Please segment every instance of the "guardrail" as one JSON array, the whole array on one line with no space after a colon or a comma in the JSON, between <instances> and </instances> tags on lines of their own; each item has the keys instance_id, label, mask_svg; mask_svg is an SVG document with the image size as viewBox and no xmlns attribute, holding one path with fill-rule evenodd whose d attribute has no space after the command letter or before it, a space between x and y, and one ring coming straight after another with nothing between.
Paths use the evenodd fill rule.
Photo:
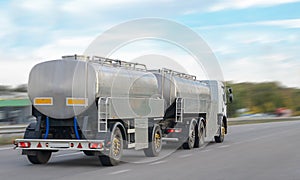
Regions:
<instances>
[{"instance_id":1,"label":"guardrail","mask_svg":"<svg viewBox=\"0 0 300 180\"><path fill-rule=\"evenodd\" d=\"M286 121L291 120L295 120L300 119L300 116L296 116L294 117L243 117L233 118L229 118L228 121L241 121L245 120L250 121L265 120L288 120Z\"/></svg>"},{"instance_id":2,"label":"guardrail","mask_svg":"<svg viewBox=\"0 0 300 180\"><path fill-rule=\"evenodd\" d=\"M268 122L283 121L300 120L300 116L296 117L267 117L269 118L259 117L254 118L252 117L248 117L230 118L228 119L229 123L229 124L233 124L253 122L253 123L260 122ZM28 125L13 125L9 126L0 126L0 135L3 134L11 134L24 133L27 126Z\"/></svg>"},{"instance_id":3,"label":"guardrail","mask_svg":"<svg viewBox=\"0 0 300 180\"><path fill-rule=\"evenodd\" d=\"M228 123L230 125L248 124L264 123L271 122L276 122L291 121L300 120L300 116L296 116L298 117L245 117L233 118L229 118Z\"/></svg>"},{"instance_id":4,"label":"guardrail","mask_svg":"<svg viewBox=\"0 0 300 180\"><path fill-rule=\"evenodd\" d=\"M29 125L13 125L9 126L0 126L0 135L3 134L11 134L24 133L26 128Z\"/></svg>"}]
</instances>

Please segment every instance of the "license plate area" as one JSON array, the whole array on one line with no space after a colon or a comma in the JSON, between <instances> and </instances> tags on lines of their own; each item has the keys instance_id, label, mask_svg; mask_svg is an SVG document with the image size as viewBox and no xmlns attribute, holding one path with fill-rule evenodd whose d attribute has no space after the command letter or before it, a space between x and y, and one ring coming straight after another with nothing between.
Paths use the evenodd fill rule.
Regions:
<instances>
[{"instance_id":1,"label":"license plate area","mask_svg":"<svg viewBox=\"0 0 300 180\"><path fill-rule=\"evenodd\" d=\"M67 142L50 142L49 145L50 148L69 148L69 143Z\"/></svg>"}]
</instances>

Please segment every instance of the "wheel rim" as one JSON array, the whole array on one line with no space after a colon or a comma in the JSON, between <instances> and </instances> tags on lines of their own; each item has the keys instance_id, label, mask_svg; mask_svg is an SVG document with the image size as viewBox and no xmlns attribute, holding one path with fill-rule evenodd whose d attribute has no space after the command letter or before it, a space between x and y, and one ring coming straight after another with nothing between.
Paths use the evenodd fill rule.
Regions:
<instances>
[{"instance_id":1,"label":"wheel rim","mask_svg":"<svg viewBox=\"0 0 300 180\"><path fill-rule=\"evenodd\" d=\"M223 137L225 134L225 128L223 127L221 127L221 133Z\"/></svg>"},{"instance_id":2,"label":"wheel rim","mask_svg":"<svg viewBox=\"0 0 300 180\"><path fill-rule=\"evenodd\" d=\"M122 138L120 134L118 133L120 132L116 132L113 138L112 143L112 152L113 158L119 159L117 158L120 157L122 146Z\"/></svg>"},{"instance_id":3,"label":"wheel rim","mask_svg":"<svg viewBox=\"0 0 300 180\"><path fill-rule=\"evenodd\" d=\"M225 129L223 121L222 120L221 127L221 137L224 137L225 135Z\"/></svg>"},{"instance_id":4,"label":"wheel rim","mask_svg":"<svg viewBox=\"0 0 300 180\"><path fill-rule=\"evenodd\" d=\"M204 126L202 122L200 126L199 139L199 143L200 145L204 144Z\"/></svg>"},{"instance_id":5,"label":"wheel rim","mask_svg":"<svg viewBox=\"0 0 300 180\"><path fill-rule=\"evenodd\" d=\"M155 138L154 141L155 149L156 151L160 149L161 145L161 135L158 130L157 132L156 130L155 134Z\"/></svg>"},{"instance_id":6,"label":"wheel rim","mask_svg":"<svg viewBox=\"0 0 300 180\"><path fill-rule=\"evenodd\" d=\"M195 127L194 122L191 126L190 130L189 141L190 145L194 145L195 141Z\"/></svg>"}]
</instances>

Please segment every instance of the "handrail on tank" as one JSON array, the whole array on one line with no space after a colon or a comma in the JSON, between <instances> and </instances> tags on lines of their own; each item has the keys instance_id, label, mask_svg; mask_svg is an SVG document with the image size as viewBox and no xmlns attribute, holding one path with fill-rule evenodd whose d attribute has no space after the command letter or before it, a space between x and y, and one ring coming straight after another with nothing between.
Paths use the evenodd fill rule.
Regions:
<instances>
[{"instance_id":1,"label":"handrail on tank","mask_svg":"<svg viewBox=\"0 0 300 180\"><path fill-rule=\"evenodd\" d=\"M132 69L137 70L147 71L146 65L143 64L130 62L118 60L119 59L111 59L97 56L93 56L91 60L98 61L102 64L100 65L106 65L116 67L123 67Z\"/></svg>"},{"instance_id":2,"label":"handrail on tank","mask_svg":"<svg viewBox=\"0 0 300 180\"><path fill-rule=\"evenodd\" d=\"M78 55L76 54L74 55L68 55L62 56L62 59L68 59L83 60L88 60L91 58L88 56L82 55Z\"/></svg>"},{"instance_id":3,"label":"handrail on tank","mask_svg":"<svg viewBox=\"0 0 300 180\"><path fill-rule=\"evenodd\" d=\"M162 68L161 71L172 75L180 77L185 79L196 80L194 81L198 80L196 78L196 76L180 72L175 71L170 69L164 68Z\"/></svg>"},{"instance_id":4,"label":"handrail on tank","mask_svg":"<svg viewBox=\"0 0 300 180\"><path fill-rule=\"evenodd\" d=\"M90 57L91 56L80 55L74 54L76 55L66 55L61 57L64 59L69 59L82 60L89 61L89 60L100 63L101 65L105 65L115 67L123 67L132 69L136 70L147 71L147 69L146 65L138 63L128 62L115 59L111 59L98 56L92 56L91 60Z\"/></svg>"}]
</instances>

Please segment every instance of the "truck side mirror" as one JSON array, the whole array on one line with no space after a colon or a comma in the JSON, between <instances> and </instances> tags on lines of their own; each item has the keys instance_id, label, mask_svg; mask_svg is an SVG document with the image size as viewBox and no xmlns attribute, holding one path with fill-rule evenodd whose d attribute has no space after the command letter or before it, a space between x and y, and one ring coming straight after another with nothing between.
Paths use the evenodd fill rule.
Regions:
<instances>
[{"instance_id":1,"label":"truck side mirror","mask_svg":"<svg viewBox=\"0 0 300 180\"><path fill-rule=\"evenodd\" d=\"M228 88L229 98L229 102L232 103L233 101L233 93L232 88Z\"/></svg>"},{"instance_id":2,"label":"truck side mirror","mask_svg":"<svg viewBox=\"0 0 300 180\"><path fill-rule=\"evenodd\" d=\"M233 101L233 94L229 94L229 102L232 103Z\"/></svg>"}]
</instances>

